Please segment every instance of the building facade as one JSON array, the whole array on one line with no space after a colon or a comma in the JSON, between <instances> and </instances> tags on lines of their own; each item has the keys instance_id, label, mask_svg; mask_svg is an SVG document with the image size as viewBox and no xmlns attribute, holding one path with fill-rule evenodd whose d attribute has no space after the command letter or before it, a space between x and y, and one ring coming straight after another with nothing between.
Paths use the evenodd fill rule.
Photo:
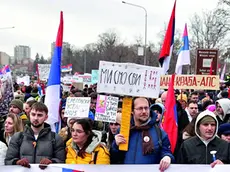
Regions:
<instances>
[{"instance_id":1,"label":"building facade","mask_svg":"<svg viewBox=\"0 0 230 172\"><path fill-rule=\"evenodd\" d=\"M11 58L7 53L3 52L0 52L0 65L2 66L3 65L7 65L11 63L10 60L11 62Z\"/></svg>"},{"instance_id":2,"label":"building facade","mask_svg":"<svg viewBox=\"0 0 230 172\"><path fill-rule=\"evenodd\" d=\"M29 46L19 45L17 46L15 46L14 51L14 55L15 61L17 64L21 64L23 59L26 59L31 58L31 48Z\"/></svg>"}]
</instances>

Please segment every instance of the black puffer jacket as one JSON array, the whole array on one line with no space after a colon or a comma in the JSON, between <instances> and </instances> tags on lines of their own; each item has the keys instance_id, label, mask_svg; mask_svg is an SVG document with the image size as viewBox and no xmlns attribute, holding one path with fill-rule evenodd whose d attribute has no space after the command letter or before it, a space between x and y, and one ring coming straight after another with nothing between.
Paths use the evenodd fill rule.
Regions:
<instances>
[{"instance_id":1,"label":"black puffer jacket","mask_svg":"<svg viewBox=\"0 0 230 172\"><path fill-rule=\"evenodd\" d=\"M34 133L30 126L27 125L24 132L19 132L14 134L11 139L7 152L7 154L5 160L5 165L15 165L18 159L27 158L30 164L31 163L40 163L41 158L46 158L50 159L53 163L64 163L66 155L65 150L64 142L63 141L59 135L51 131L50 126L46 123L44 129L41 130L38 136L37 140L35 140Z\"/></svg>"}]
</instances>

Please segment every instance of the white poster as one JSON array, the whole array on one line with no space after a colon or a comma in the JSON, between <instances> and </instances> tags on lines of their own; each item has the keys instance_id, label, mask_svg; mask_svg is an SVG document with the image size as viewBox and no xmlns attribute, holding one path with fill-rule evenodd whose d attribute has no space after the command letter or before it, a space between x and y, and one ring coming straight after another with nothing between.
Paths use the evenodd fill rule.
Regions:
<instances>
[{"instance_id":1,"label":"white poster","mask_svg":"<svg viewBox=\"0 0 230 172\"><path fill-rule=\"evenodd\" d=\"M65 113L64 116L66 117L68 117L72 118L73 117L84 118L88 117L90 105L91 98L89 97L68 97L66 103Z\"/></svg>"},{"instance_id":2,"label":"white poster","mask_svg":"<svg viewBox=\"0 0 230 172\"><path fill-rule=\"evenodd\" d=\"M129 63L118 63L112 62L100 61L99 68L99 76L97 88L97 91L101 93L107 93L124 95L135 96L140 96L154 98L158 98L160 89L160 77L162 73L162 68L153 67L140 65Z\"/></svg>"},{"instance_id":3,"label":"white poster","mask_svg":"<svg viewBox=\"0 0 230 172\"><path fill-rule=\"evenodd\" d=\"M39 78L41 80L47 80L49 76L51 65L52 64L38 64L38 68Z\"/></svg>"},{"instance_id":4,"label":"white poster","mask_svg":"<svg viewBox=\"0 0 230 172\"><path fill-rule=\"evenodd\" d=\"M17 76L17 84L25 83L24 84L24 85L29 86L30 84L30 76L25 76L21 77Z\"/></svg>"}]
</instances>

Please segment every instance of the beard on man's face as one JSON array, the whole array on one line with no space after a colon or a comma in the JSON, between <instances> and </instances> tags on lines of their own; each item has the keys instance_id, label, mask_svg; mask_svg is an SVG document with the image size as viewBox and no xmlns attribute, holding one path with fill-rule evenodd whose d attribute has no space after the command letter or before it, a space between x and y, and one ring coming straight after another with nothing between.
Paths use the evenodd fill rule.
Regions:
<instances>
[{"instance_id":1,"label":"beard on man's face","mask_svg":"<svg viewBox=\"0 0 230 172\"><path fill-rule=\"evenodd\" d=\"M32 126L36 128L40 128L43 124L44 123L36 123L38 124L31 123Z\"/></svg>"}]
</instances>

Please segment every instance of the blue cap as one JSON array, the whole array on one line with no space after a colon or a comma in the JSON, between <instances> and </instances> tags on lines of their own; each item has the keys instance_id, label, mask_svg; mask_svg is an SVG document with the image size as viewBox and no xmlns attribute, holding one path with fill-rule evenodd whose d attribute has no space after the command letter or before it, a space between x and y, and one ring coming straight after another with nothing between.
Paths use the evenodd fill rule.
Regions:
<instances>
[{"instance_id":1,"label":"blue cap","mask_svg":"<svg viewBox=\"0 0 230 172\"><path fill-rule=\"evenodd\" d=\"M227 123L223 124L219 126L218 133L219 135L224 134L230 134L230 123Z\"/></svg>"}]
</instances>

